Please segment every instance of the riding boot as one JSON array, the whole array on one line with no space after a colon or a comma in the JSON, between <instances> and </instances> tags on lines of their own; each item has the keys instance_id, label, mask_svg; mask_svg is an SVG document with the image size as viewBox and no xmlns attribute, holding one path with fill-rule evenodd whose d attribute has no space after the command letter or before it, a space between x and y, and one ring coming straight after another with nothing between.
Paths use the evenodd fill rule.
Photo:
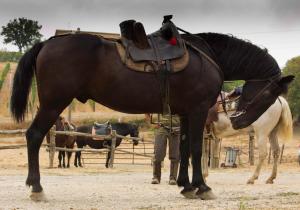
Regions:
<instances>
[{"instance_id":1,"label":"riding boot","mask_svg":"<svg viewBox=\"0 0 300 210\"><path fill-rule=\"evenodd\" d=\"M177 181L175 180L177 180L178 166L179 165L177 161L171 161L170 170L170 171L169 185L176 185L177 183Z\"/></svg>"},{"instance_id":2,"label":"riding boot","mask_svg":"<svg viewBox=\"0 0 300 210\"><path fill-rule=\"evenodd\" d=\"M158 162L154 161L153 164L153 176L151 184L159 184L161 179L161 162Z\"/></svg>"}]
</instances>

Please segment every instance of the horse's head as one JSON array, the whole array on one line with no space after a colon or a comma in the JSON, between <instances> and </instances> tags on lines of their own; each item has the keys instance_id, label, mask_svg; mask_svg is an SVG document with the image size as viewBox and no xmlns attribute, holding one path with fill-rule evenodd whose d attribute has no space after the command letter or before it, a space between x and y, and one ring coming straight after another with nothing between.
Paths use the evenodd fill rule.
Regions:
<instances>
[{"instance_id":1,"label":"horse's head","mask_svg":"<svg viewBox=\"0 0 300 210\"><path fill-rule=\"evenodd\" d=\"M139 137L139 129L138 125L134 124L132 124L130 130L130 136L133 137ZM138 145L139 141L138 143L138 140L133 140L133 144L136 145Z\"/></svg>"},{"instance_id":2,"label":"horse's head","mask_svg":"<svg viewBox=\"0 0 300 210\"><path fill-rule=\"evenodd\" d=\"M76 129L75 125L72 124L67 121L64 117L60 116L59 116L55 123L56 129L58 131L74 131Z\"/></svg>"},{"instance_id":3,"label":"horse's head","mask_svg":"<svg viewBox=\"0 0 300 210\"><path fill-rule=\"evenodd\" d=\"M64 131L65 129L64 130L65 126L65 118L61 116L59 116L55 123L56 129L58 131Z\"/></svg>"},{"instance_id":4,"label":"horse's head","mask_svg":"<svg viewBox=\"0 0 300 210\"><path fill-rule=\"evenodd\" d=\"M276 100L279 95L283 93L287 92L288 85L294 78L294 76L287 76L281 78L277 77L265 80L250 80L245 83L243 87L243 92L240 98L236 112L230 116L231 122L234 129L241 129L247 127L259 118Z\"/></svg>"}]
</instances>

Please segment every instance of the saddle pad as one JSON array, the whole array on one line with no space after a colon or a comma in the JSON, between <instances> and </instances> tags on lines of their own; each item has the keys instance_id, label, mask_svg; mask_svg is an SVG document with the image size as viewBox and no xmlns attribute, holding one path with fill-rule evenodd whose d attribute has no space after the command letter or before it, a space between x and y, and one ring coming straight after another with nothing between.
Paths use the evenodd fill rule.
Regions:
<instances>
[{"instance_id":1,"label":"saddle pad","mask_svg":"<svg viewBox=\"0 0 300 210\"><path fill-rule=\"evenodd\" d=\"M148 37L148 43L149 43L151 47L146 49L140 49L133 44L129 46L128 47L128 51L130 55L134 62L149 61L155 61L157 60L155 52L154 48L158 48L157 49L158 56L160 60L171 60L182 57L185 54L186 48L183 41L181 39L179 47L178 45L172 45L166 40L159 36L153 36L155 35Z\"/></svg>"},{"instance_id":2,"label":"saddle pad","mask_svg":"<svg viewBox=\"0 0 300 210\"><path fill-rule=\"evenodd\" d=\"M116 47L122 61L128 68L136 71L145 72L155 72L155 68L154 70L149 64L149 62L134 62L127 54L126 56L126 51L122 44L116 42ZM176 59L171 60L172 70L174 72L178 72L183 70L184 69L185 69L189 62L189 56L188 51L185 51L185 53L183 57Z\"/></svg>"}]
</instances>

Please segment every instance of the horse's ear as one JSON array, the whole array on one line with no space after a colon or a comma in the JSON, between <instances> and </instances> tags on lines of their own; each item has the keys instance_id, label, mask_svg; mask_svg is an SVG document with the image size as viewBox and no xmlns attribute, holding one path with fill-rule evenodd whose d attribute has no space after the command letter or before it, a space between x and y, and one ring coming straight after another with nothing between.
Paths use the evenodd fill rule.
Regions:
<instances>
[{"instance_id":1,"label":"horse's ear","mask_svg":"<svg viewBox=\"0 0 300 210\"><path fill-rule=\"evenodd\" d=\"M284 77L283 77L278 81L278 85L280 86L287 85L294 80L295 76L293 75L289 75Z\"/></svg>"},{"instance_id":2,"label":"horse's ear","mask_svg":"<svg viewBox=\"0 0 300 210\"><path fill-rule=\"evenodd\" d=\"M278 86L282 88L282 93L285 94L287 93L288 89L288 85L294 80L295 76L291 75L289 75L284 77L283 77L279 80L277 84L278 84Z\"/></svg>"}]
</instances>

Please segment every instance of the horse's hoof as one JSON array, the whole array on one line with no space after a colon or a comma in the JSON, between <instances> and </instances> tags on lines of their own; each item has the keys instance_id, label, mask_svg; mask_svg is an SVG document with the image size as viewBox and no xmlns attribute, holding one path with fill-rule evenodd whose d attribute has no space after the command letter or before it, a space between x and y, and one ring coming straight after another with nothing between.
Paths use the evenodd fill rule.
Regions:
<instances>
[{"instance_id":1,"label":"horse's hoof","mask_svg":"<svg viewBox=\"0 0 300 210\"><path fill-rule=\"evenodd\" d=\"M187 190L183 189L181 192L181 193L185 198L192 199L196 199L199 197L196 195L197 189Z\"/></svg>"},{"instance_id":2,"label":"horse's hoof","mask_svg":"<svg viewBox=\"0 0 300 210\"><path fill-rule=\"evenodd\" d=\"M202 200L212 200L217 199L217 195L216 197L213 192L211 191L213 190L208 190L210 191L200 192L198 191L196 194L198 198L200 198Z\"/></svg>"},{"instance_id":3,"label":"horse's hoof","mask_svg":"<svg viewBox=\"0 0 300 210\"><path fill-rule=\"evenodd\" d=\"M47 200L47 199L43 191L41 192L31 192L30 197L31 200L37 202L43 201L46 202Z\"/></svg>"},{"instance_id":4,"label":"horse's hoof","mask_svg":"<svg viewBox=\"0 0 300 210\"><path fill-rule=\"evenodd\" d=\"M254 184L254 180L251 179L247 181L247 184Z\"/></svg>"},{"instance_id":5,"label":"horse's hoof","mask_svg":"<svg viewBox=\"0 0 300 210\"><path fill-rule=\"evenodd\" d=\"M274 183L272 179L268 179L266 182L266 184L273 184Z\"/></svg>"}]
</instances>

